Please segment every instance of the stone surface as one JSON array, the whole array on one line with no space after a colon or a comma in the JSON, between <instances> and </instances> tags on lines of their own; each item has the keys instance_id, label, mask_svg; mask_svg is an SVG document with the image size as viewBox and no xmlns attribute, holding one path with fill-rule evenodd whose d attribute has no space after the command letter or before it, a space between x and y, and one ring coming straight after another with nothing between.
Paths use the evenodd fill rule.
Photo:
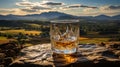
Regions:
<instances>
[{"instance_id":1,"label":"stone surface","mask_svg":"<svg viewBox=\"0 0 120 67\"><path fill-rule=\"evenodd\" d=\"M4 58L4 63L7 67L11 62L12 64L13 58L12 57L6 57L8 58Z\"/></svg>"},{"instance_id":2,"label":"stone surface","mask_svg":"<svg viewBox=\"0 0 120 67\"><path fill-rule=\"evenodd\" d=\"M17 57L18 54L20 50L19 46L15 43L4 43L6 44L1 44L0 47L0 67L8 67L9 64L12 63L14 58Z\"/></svg>"},{"instance_id":3,"label":"stone surface","mask_svg":"<svg viewBox=\"0 0 120 67\"><path fill-rule=\"evenodd\" d=\"M60 66L65 67L95 67L110 66L119 67L120 65L120 57L118 49L117 51L112 51L103 46L99 46L94 44L95 45L88 44L90 45L79 45L78 48L78 52L76 54L70 55L61 55L53 54L51 50L51 45L49 44L40 44L38 45L37 45L25 48L21 50L20 57L16 59L13 63L10 64L10 67L62 67ZM62 58L64 59L61 59Z\"/></svg>"},{"instance_id":4,"label":"stone surface","mask_svg":"<svg viewBox=\"0 0 120 67\"><path fill-rule=\"evenodd\" d=\"M0 53L0 58L5 58L6 54L5 56L5 53Z\"/></svg>"}]
</instances>

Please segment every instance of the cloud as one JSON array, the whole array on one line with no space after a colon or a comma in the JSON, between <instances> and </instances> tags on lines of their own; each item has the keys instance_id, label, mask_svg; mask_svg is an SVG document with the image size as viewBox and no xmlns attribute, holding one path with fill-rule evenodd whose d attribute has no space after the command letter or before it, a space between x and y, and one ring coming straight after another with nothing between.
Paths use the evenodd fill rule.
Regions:
<instances>
[{"instance_id":1,"label":"cloud","mask_svg":"<svg viewBox=\"0 0 120 67\"><path fill-rule=\"evenodd\" d=\"M75 4L68 6L68 8L78 8L82 5L80 4Z\"/></svg>"},{"instance_id":2,"label":"cloud","mask_svg":"<svg viewBox=\"0 0 120 67\"><path fill-rule=\"evenodd\" d=\"M116 6L110 5L108 6L103 6L99 8L102 10L120 10L120 6Z\"/></svg>"},{"instance_id":3,"label":"cloud","mask_svg":"<svg viewBox=\"0 0 120 67\"><path fill-rule=\"evenodd\" d=\"M120 14L120 6L114 6L116 5L109 6L109 5L97 7L94 7L82 5L79 5L71 8L77 8L84 7L75 11L77 12L74 11L73 14L77 15L91 16L94 16L104 14L110 16L112 16ZM79 14L78 12L79 10ZM71 14L72 14L72 13L71 12ZM77 14L75 14L75 13L76 13Z\"/></svg>"},{"instance_id":4,"label":"cloud","mask_svg":"<svg viewBox=\"0 0 120 67\"><path fill-rule=\"evenodd\" d=\"M95 16L100 14L100 11L98 9L90 8L84 8L83 10L83 14L86 15L88 15Z\"/></svg>"},{"instance_id":5,"label":"cloud","mask_svg":"<svg viewBox=\"0 0 120 67\"><path fill-rule=\"evenodd\" d=\"M47 10L52 8L46 7L38 6L34 6L30 9L41 10Z\"/></svg>"},{"instance_id":6,"label":"cloud","mask_svg":"<svg viewBox=\"0 0 120 67\"><path fill-rule=\"evenodd\" d=\"M116 5L109 5L103 6L99 6L95 7L97 6L93 6L82 4L69 4L62 2L57 2L54 0L42 0L38 2L33 1L32 3L31 0L21 0L21 2L17 2L16 5L17 6L21 8L6 9L0 9L0 14L12 14L19 15L34 14L39 14L43 12L54 11L64 12L65 13L75 15L86 15L86 16L88 15L93 16L101 14L110 15L115 15L120 14L120 6ZM74 12L73 10L74 8Z\"/></svg>"},{"instance_id":7,"label":"cloud","mask_svg":"<svg viewBox=\"0 0 120 67\"><path fill-rule=\"evenodd\" d=\"M9 13L16 12L14 10L2 9L0 9L0 13Z\"/></svg>"},{"instance_id":8,"label":"cloud","mask_svg":"<svg viewBox=\"0 0 120 67\"><path fill-rule=\"evenodd\" d=\"M82 5L80 7L88 8L92 8L95 9L99 7L90 6Z\"/></svg>"},{"instance_id":9,"label":"cloud","mask_svg":"<svg viewBox=\"0 0 120 67\"><path fill-rule=\"evenodd\" d=\"M85 12L89 12L95 10L92 8L86 8L82 10Z\"/></svg>"},{"instance_id":10,"label":"cloud","mask_svg":"<svg viewBox=\"0 0 120 67\"><path fill-rule=\"evenodd\" d=\"M120 6L109 6L110 9L120 9Z\"/></svg>"},{"instance_id":11,"label":"cloud","mask_svg":"<svg viewBox=\"0 0 120 67\"><path fill-rule=\"evenodd\" d=\"M102 14L111 15L111 16L115 15L120 14L120 6L110 5L105 5L107 6L103 6L99 7L99 9Z\"/></svg>"},{"instance_id":12,"label":"cloud","mask_svg":"<svg viewBox=\"0 0 120 67\"><path fill-rule=\"evenodd\" d=\"M64 5L64 3L52 2L48 2L50 1L47 2L42 5Z\"/></svg>"},{"instance_id":13,"label":"cloud","mask_svg":"<svg viewBox=\"0 0 120 67\"><path fill-rule=\"evenodd\" d=\"M25 1L23 2L19 2L15 4L18 6L33 6L35 4L30 2Z\"/></svg>"},{"instance_id":14,"label":"cloud","mask_svg":"<svg viewBox=\"0 0 120 67\"><path fill-rule=\"evenodd\" d=\"M27 1L28 3L28 0L21 0L23 1Z\"/></svg>"},{"instance_id":15,"label":"cloud","mask_svg":"<svg viewBox=\"0 0 120 67\"><path fill-rule=\"evenodd\" d=\"M81 8L79 7L88 8L92 8L96 9L97 7L90 6L78 4L74 4L67 7L70 8Z\"/></svg>"},{"instance_id":16,"label":"cloud","mask_svg":"<svg viewBox=\"0 0 120 67\"><path fill-rule=\"evenodd\" d=\"M59 3L47 1L46 0L41 2L31 2L27 0L23 0L23 2L19 2L15 4L18 6L23 6L25 8L20 10L23 10L21 11L33 12L39 10L49 10L56 9L56 7L59 8L61 4L62 5L64 3Z\"/></svg>"},{"instance_id":17,"label":"cloud","mask_svg":"<svg viewBox=\"0 0 120 67\"><path fill-rule=\"evenodd\" d=\"M13 8L9 9L0 9L0 14L3 15L13 14L16 15L25 15L26 13L22 11L18 8Z\"/></svg>"},{"instance_id":18,"label":"cloud","mask_svg":"<svg viewBox=\"0 0 120 67\"><path fill-rule=\"evenodd\" d=\"M36 12L36 10L31 9L27 9L23 8L25 9L21 9L22 11L29 12Z\"/></svg>"},{"instance_id":19,"label":"cloud","mask_svg":"<svg viewBox=\"0 0 120 67\"><path fill-rule=\"evenodd\" d=\"M37 12L45 10L48 11L46 10L51 10L51 8L44 7L40 6L32 6L34 7L26 8L22 8L21 11L24 11L29 13L29 12L33 13L31 12Z\"/></svg>"}]
</instances>

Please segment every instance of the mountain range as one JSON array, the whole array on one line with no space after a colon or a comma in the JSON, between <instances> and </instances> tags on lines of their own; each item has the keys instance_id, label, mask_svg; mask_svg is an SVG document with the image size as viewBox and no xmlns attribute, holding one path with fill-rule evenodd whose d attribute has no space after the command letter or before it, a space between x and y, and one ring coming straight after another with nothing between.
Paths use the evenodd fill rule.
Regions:
<instances>
[{"instance_id":1,"label":"mountain range","mask_svg":"<svg viewBox=\"0 0 120 67\"><path fill-rule=\"evenodd\" d=\"M40 14L34 14L26 15L22 16L9 14L10 15L0 15L0 20L52 20L56 19L54 20L58 19L60 20L67 19L80 19L93 20L120 20L120 15L113 16L111 17L112 16L103 15L93 16L95 17L91 16L76 16L64 13L53 11L55 12L44 12Z\"/></svg>"}]
</instances>

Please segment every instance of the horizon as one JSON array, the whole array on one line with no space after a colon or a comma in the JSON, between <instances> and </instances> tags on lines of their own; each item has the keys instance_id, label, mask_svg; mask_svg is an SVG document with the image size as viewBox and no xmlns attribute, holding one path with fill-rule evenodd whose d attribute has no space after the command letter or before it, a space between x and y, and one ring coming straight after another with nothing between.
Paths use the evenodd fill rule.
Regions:
<instances>
[{"instance_id":1,"label":"horizon","mask_svg":"<svg viewBox=\"0 0 120 67\"><path fill-rule=\"evenodd\" d=\"M102 15L111 16L120 15L120 4L119 6L120 0L99 0L101 1L95 0L69 0L70 1L66 0L12 0L4 1L6 0L1 0L0 5L0 15L27 15L36 14L40 14L44 12L46 12L55 11L64 13L76 16L95 16Z\"/></svg>"},{"instance_id":2,"label":"horizon","mask_svg":"<svg viewBox=\"0 0 120 67\"><path fill-rule=\"evenodd\" d=\"M39 14L32 14L20 15L16 15L12 14L2 15L3 16L13 15L14 16L21 16L34 15L39 15L43 13L55 12L59 12L57 11L51 11L47 12L43 12ZM99 14L101 15L91 16L93 15L87 16L77 16L80 17L90 17L103 16L109 16L110 17L119 16L120 14L111 16L103 14ZM77 15L67 14L70 15L75 16ZM64 12L60 12L58 13L62 13ZM68 13L63 13L66 14ZM0 13L0 15L1 15L1 14Z\"/></svg>"}]
</instances>

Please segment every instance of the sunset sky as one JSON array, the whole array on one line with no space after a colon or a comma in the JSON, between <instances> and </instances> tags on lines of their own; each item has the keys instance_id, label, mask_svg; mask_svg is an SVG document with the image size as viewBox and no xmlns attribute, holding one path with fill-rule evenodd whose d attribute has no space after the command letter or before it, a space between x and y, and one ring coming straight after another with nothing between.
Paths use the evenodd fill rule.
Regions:
<instances>
[{"instance_id":1,"label":"sunset sky","mask_svg":"<svg viewBox=\"0 0 120 67\"><path fill-rule=\"evenodd\" d=\"M120 15L120 0L0 0L0 15L5 15L9 14L20 15L35 14L39 14L43 12L55 11L62 12L73 15L82 16L94 16L102 14L109 15L109 16Z\"/></svg>"}]
</instances>

